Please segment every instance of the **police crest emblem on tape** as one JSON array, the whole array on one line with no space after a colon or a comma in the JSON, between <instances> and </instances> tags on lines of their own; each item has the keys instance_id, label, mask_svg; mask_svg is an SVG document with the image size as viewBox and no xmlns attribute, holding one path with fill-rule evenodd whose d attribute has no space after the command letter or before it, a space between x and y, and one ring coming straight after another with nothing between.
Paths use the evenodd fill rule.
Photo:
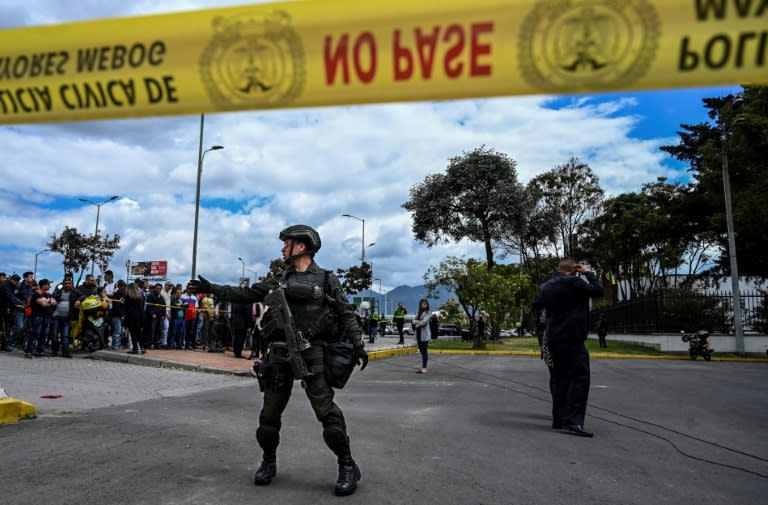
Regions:
<instances>
[{"instance_id":1,"label":"police crest emblem on tape","mask_svg":"<svg viewBox=\"0 0 768 505\"><path fill-rule=\"evenodd\" d=\"M660 21L655 7L647 0L541 0L523 20L518 41L519 63L523 78L531 85L544 91L556 91L563 88L572 88L596 89L628 85L644 77L655 57L660 35Z\"/></svg>"},{"instance_id":2,"label":"police crest emblem on tape","mask_svg":"<svg viewBox=\"0 0 768 505\"><path fill-rule=\"evenodd\" d=\"M227 17L217 17L213 19L214 36L202 53L199 62L202 81L210 98L219 108L233 110L251 107L283 106L294 101L303 91L306 79L305 59L303 46L300 38L290 24L291 18L285 11L274 11L269 13L253 12Z\"/></svg>"}]
</instances>

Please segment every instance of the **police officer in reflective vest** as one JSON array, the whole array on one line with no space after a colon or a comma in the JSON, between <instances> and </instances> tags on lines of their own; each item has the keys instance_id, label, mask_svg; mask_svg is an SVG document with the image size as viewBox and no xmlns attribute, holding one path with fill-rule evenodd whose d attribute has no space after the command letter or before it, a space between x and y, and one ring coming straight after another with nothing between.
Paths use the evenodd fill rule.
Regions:
<instances>
[{"instance_id":1,"label":"police officer in reflective vest","mask_svg":"<svg viewBox=\"0 0 768 505\"><path fill-rule=\"evenodd\" d=\"M405 319L407 312L405 308L403 303L401 301L395 311L393 316L393 320L396 326L399 335L399 339L398 344L404 344L404 327Z\"/></svg>"},{"instance_id":2,"label":"police officer in reflective vest","mask_svg":"<svg viewBox=\"0 0 768 505\"><path fill-rule=\"evenodd\" d=\"M349 362L359 364L363 370L368 361L354 313L335 275L319 267L313 260L321 245L321 240L316 230L306 225L293 225L280 232L279 239L283 241L282 254L286 264L284 275L272 282L254 284L250 287L237 287L212 284L202 277L189 283L198 291L211 293L223 299L237 303L250 303L261 302L273 288L282 287L297 329L312 345L300 353L312 375L301 382L317 418L322 423L324 441L337 457L339 470L335 493L341 496L353 494L362 475L352 456L343 413L334 401L334 392L325 375L325 362L328 358L327 343L343 339L353 345ZM283 413L289 400L295 379L291 367L275 353L282 335L264 335L271 343L258 374L264 395L257 433L257 440L263 451L263 459L254 477L255 485L268 485L277 474L276 458ZM271 317L268 310L264 319Z\"/></svg>"}]
</instances>

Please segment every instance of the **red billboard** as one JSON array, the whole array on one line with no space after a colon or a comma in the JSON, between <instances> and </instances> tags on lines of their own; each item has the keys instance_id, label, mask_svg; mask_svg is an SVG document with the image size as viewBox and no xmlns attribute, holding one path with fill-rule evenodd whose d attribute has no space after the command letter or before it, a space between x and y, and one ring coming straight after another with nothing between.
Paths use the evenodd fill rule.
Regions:
<instances>
[{"instance_id":1,"label":"red billboard","mask_svg":"<svg viewBox=\"0 0 768 505\"><path fill-rule=\"evenodd\" d=\"M131 264L131 275L135 277L167 277L167 261L163 260L164 261L157 261L139 262Z\"/></svg>"}]
</instances>

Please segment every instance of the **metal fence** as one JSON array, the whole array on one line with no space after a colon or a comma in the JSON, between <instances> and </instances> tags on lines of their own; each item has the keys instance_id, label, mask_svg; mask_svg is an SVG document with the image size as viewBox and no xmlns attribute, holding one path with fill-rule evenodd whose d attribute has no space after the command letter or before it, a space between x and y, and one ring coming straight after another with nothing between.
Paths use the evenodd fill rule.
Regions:
<instances>
[{"instance_id":1,"label":"metal fence","mask_svg":"<svg viewBox=\"0 0 768 505\"><path fill-rule=\"evenodd\" d=\"M610 332L619 334L652 333L676 333L682 330L691 331L705 329L715 334L733 334L733 302L731 293L711 291L662 290L647 296L635 298L618 304L593 310L590 319L594 330L600 317L607 321ZM742 317L745 333L756 334L768 334L768 296L765 292L749 291L741 293Z\"/></svg>"}]
</instances>

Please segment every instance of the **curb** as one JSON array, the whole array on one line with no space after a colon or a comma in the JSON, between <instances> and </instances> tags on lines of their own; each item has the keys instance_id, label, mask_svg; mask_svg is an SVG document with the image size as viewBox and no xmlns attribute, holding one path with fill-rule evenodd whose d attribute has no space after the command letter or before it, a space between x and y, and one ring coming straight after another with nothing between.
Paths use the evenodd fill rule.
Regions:
<instances>
[{"instance_id":1,"label":"curb","mask_svg":"<svg viewBox=\"0 0 768 505\"><path fill-rule=\"evenodd\" d=\"M7 396L2 388L0 388L0 425L11 424L18 422L20 420L30 418L36 418L36 410L35 406L27 402Z\"/></svg>"},{"instance_id":2,"label":"curb","mask_svg":"<svg viewBox=\"0 0 768 505\"><path fill-rule=\"evenodd\" d=\"M491 356L496 355L522 356L535 357L539 358L541 355L539 351L499 351L477 350L443 349L430 349L429 353L446 354L473 355L487 355ZM687 354L654 356L656 355L643 355L612 353L590 353L590 358L603 359L638 359L692 361ZM741 356L719 356L713 355L711 361L734 362L741 362L768 363L768 359L760 357Z\"/></svg>"},{"instance_id":3,"label":"curb","mask_svg":"<svg viewBox=\"0 0 768 505\"><path fill-rule=\"evenodd\" d=\"M132 355L121 354L108 351L97 351L85 359L90 359L132 364L162 368L200 372L232 375L239 376L249 376L249 371L225 369L202 365L198 365L169 360L163 360L144 356L140 357Z\"/></svg>"},{"instance_id":4,"label":"curb","mask_svg":"<svg viewBox=\"0 0 768 505\"><path fill-rule=\"evenodd\" d=\"M374 351L369 352L368 355L369 360L383 359L393 357L416 353L417 349L413 347L408 347L404 348L399 348L385 349Z\"/></svg>"}]
</instances>

